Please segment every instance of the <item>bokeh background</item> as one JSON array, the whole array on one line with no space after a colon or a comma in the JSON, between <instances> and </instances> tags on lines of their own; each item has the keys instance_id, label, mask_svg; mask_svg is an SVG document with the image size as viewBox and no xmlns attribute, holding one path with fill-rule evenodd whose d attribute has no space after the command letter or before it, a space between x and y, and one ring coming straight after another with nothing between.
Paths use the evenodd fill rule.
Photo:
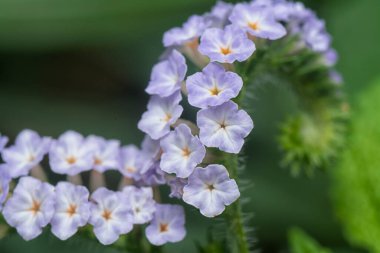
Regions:
<instances>
[{"instance_id":1,"label":"bokeh background","mask_svg":"<svg viewBox=\"0 0 380 253\"><path fill-rule=\"evenodd\" d=\"M31 128L43 134L56 137L66 130L73 129L85 134L96 134L110 138L120 139L124 144L132 143L139 144L143 136L137 129L137 122L146 105L148 97L143 93L149 79L151 69L163 50L161 40L163 32L174 26L178 26L192 14L205 12L214 4L215 0L161 0L157 1L121 0L0 0L0 132L14 138L23 128ZM251 199L245 210L254 214L251 224L255 229L254 234L258 241L256 245L262 252L286 252L287 245L286 232L291 226L299 226L323 244L337 252L362 252L349 247L344 239L330 201L329 188L329 177L323 173L317 173L313 179L291 177L288 171L279 166L280 154L276 141L279 124L293 109L294 102L289 94L278 86L256 90L256 100L251 103L254 113L255 128L246 149L248 160L246 175L254 184L245 194ZM380 14L380 0L310 0L304 2L326 20L327 26L334 39L333 45L340 54L338 69L343 75L346 82L346 89L349 101L355 101L355 96L380 74ZM37 252L117 252L96 243L83 243L76 239L61 243L49 233L27 244L16 235L0 240L0 253ZM189 235L184 242L166 247L171 252L195 252L194 242L204 242L207 224L213 223L190 207L187 211ZM111 187L116 187L111 173L109 182Z\"/></svg>"}]
</instances>

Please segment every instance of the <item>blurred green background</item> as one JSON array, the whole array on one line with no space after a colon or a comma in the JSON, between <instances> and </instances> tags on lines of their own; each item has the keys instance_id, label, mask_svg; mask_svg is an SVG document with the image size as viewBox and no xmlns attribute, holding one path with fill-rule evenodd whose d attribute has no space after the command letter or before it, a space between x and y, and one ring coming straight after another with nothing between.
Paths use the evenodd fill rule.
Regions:
<instances>
[{"instance_id":1,"label":"blurred green background","mask_svg":"<svg viewBox=\"0 0 380 253\"><path fill-rule=\"evenodd\" d=\"M31 128L45 135L57 136L69 128L85 134L95 134L122 140L124 144L141 142L142 135L135 126L145 108L148 97L143 93L149 79L151 68L163 50L161 40L163 32L174 26L178 26L192 14L206 12L216 1L208 0L163 0L157 1L119 0L0 0L0 131L14 138L21 129ZM328 176L321 173L311 179L290 177L289 172L279 167L280 153L275 141L279 124L293 109L294 102L288 93L277 86L256 91L256 99L252 104L255 127L247 147L248 165L246 173L254 185L245 193L250 199L244 210L254 214L251 224L255 229L254 234L258 241L255 246L263 252L279 252L287 249L286 232L291 226L299 226L323 244L337 252L360 252L349 247L343 238L341 229L334 215L330 201ZM308 0L306 5L317 11L318 15L326 20L327 26L334 39L333 44L341 56L337 69L342 72L346 83L346 90L350 101L380 73L380 14L380 0ZM16 235L0 241L0 253L27 252L113 252L115 251L95 243L82 244L77 238L62 243L48 233L30 243L25 243ZM166 247L171 252L195 252L194 241L204 242L207 224L213 223L191 208L187 209L189 235L184 242Z\"/></svg>"}]
</instances>

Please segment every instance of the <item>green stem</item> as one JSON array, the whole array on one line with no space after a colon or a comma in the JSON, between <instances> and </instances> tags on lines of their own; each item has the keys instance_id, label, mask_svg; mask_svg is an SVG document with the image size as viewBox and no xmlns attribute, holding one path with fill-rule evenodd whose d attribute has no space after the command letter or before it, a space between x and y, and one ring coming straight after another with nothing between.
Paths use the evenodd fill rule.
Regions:
<instances>
[{"instance_id":1,"label":"green stem","mask_svg":"<svg viewBox=\"0 0 380 253\"><path fill-rule=\"evenodd\" d=\"M228 229L229 236L227 237L233 239L228 242L228 244L232 253L250 253L246 232L244 227L244 223L241 203L240 199L239 199L226 209L225 216L226 221ZM234 178L237 182L238 180L239 159L238 155L228 154L224 154L224 163L228 169L231 178Z\"/></svg>"}]
</instances>

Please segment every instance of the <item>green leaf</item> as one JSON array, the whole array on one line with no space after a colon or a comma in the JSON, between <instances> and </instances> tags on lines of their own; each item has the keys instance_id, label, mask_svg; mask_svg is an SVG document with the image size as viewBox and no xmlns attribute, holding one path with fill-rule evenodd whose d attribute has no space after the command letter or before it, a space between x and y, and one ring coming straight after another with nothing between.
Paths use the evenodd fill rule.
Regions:
<instances>
[{"instance_id":1,"label":"green leaf","mask_svg":"<svg viewBox=\"0 0 380 253\"><path fill-rule=\"evenodd\" d=\"M346 148L336 169L331 171L333 182L332 194L337 214L343 226L347 238L355 245L366 248L373 252L380 252L380 161L380 119L379 115L380 101L380 78L358 97L352 115L352 125L349 134L348 146Z\"/></svg>"},{"instance_id":2,"label":"green leaf","mask_svg":"<svg viewBox=\"0 0 380 253\"><path fill-rule=\"evenodd\" d=\"M321 247L318 242L305 233L305 232L298 228L292 228L288 233L288 238L290 246L290 252L293 253L333 253L328 249Z\"/></svg>"}]
</instances>

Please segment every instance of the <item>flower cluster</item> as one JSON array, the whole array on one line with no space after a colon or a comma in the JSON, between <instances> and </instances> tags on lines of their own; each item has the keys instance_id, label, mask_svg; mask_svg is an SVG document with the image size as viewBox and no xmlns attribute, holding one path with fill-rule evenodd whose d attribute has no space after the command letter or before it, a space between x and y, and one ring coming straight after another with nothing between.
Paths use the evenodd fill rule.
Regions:
<instances>
[{"instance_id":1,"label":"flower cluster","mask_svg":"<svg viewBox=\"0 0 380 253\"><path fill-rule=\"evenodd\" d=\"M42 137L32 130L24 130L17 137L14 145L4 148L1 153L4 163L0 165L0 205L4 218L9 225L16 228L18 233L26 240L34 239L42 233L42 229L50 223L52 233L61 240L65 240L71 237L83 226L92 225L95 236L101 243L106 245L114 243L120 236L129 233L134 225L149 224L146 228L147 239L153 244L161 245L167 242L176 242L183 239L185 235L184 220L184 209L178 205L157 204L154 199L152 186L166 182L165 174L150 170L155 164L156 149L152 140L145 139L141 150L134 146L121 147L119 141L113 140L107 140L98 136L92 136L84 137L75 131L68 131L55 140L49 137ZM112 191L102 187L95 188L92 193L84 186L62 181L55 186L29 175L40 168L40 164L45 156L49 157L49 164L53 172L71 177L90 170L96 173L102 173L108 170L117 170L132 182L121 186L119 191ZM17 185L13 190L11 196L7 198L11 181L19 178ZM5 144L6 137L1 137Z\"/></svg>"},{"instance_id":2,"label":"flower cluster","mask_svg":"<svg viewBox=\"0 0 380 253\"><path fill-rule=\"evenodd\" d=\"M100 242L107 245L113 243L122 235L129 233L135 225L148 224L145 230L147 239L154 245L161 245L168 242L179 242L186 235L184 211L182 205L161 204L153 194L159 185L169 185L171 190L170 197L177 198L196 208L206 217L216 217L241 196L235 179L230 178L230 168L226 168L215 155L235 155L240 153L247 137L254 128L252 119L239 102L245 87L244 79L238 69L246 61L250 61L261 46L290 35L299 36L299 47L307 47L323 56L326 65L335 65L336 53L330 47L330 36L326 33L323 21L319 20L314 13L301 4L280 0L255 0L234 5L219 1L207 14L191 16L181 27L173 28L164 34L163 43L167 50L165 54L153 68L146 91L150 96L147 108L137 126L146 135L140 147L133 145L122 146L118 140L107 140L98 136L85 137L75 131L67 131L57 138L43 137L31 130L24 130L17 137L14 145L5 148L8 138L0 136L0 150L4 164L0 164L0 205L4 206L2 213L8 224L16 229L26 241L37 237L45 226L51 224L52 233L62 240L70 239L82 226L92 225L94 234ZM118 170L123 177L119 191L112 191L106 188L103 181L92 186L92 192L72 179L87 171L96 177L109 170ZM68 182L60 182L55 186L31 176L46 156L52 172L68 176ZM183 118L185 107L196 109L196 119L194 123ZM189 73L189 62L201 68L199 72ZM10 181L19 179L9 198L8 197Z\"/></svg>"}]
</instances>

